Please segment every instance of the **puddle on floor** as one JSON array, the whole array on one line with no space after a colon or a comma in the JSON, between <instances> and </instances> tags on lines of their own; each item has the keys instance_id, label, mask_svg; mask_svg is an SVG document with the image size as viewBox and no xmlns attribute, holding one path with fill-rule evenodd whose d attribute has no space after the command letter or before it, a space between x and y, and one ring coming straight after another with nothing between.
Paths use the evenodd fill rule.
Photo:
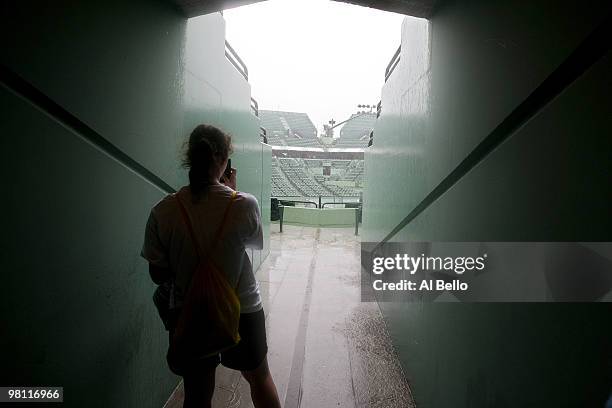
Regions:
<instances>
[{"instance_id":1,"label":"puddle on floor","mask_svg":"<svg viewBox=\"0 0 612 408\"><path fill-rule=\"evenodd\" d=\"M375 303L364 303L353 310L347 317L345 327L337 328L346 335L348 342L355 399L358 407L379 408L415 408L409 385L402 370L380 311Z\"/></svg>"}]
</instances>

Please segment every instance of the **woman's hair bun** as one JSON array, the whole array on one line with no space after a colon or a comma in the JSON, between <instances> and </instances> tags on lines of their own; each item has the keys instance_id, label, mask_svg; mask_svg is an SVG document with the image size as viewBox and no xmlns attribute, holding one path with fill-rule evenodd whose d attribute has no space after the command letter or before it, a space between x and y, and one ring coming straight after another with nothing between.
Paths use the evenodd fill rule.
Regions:
<instances>
[{"instance_id":1,"label":"woman's hair bun","mask_svg":"<svg viewBox=\"0 0 612 408\"><path fill-rule=\"evenodd\" d=\"M183 161L183 166L189 169L189 177L192 188L204 181L208 181L214 162L215 155L223 161L232 153L232 145L231 136L214 126L205 124L200 124L191 133L186 145Z\"/></svg>"}]
</instances>

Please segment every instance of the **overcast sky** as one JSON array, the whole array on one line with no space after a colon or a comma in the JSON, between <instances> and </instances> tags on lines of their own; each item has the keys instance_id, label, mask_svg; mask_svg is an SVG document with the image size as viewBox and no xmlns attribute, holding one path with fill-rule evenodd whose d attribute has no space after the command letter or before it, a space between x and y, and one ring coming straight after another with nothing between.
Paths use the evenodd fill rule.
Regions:
<instances>
[{"instance_id":1,"label":"overcast sky","mask_svg":"<svg viewBox=\"0 0 612 408\"><path fill-rule=\"evenodd\" d=\"M376 104L379 100L386 66L400 44L401 26L403 15L326 0L269 0L263 2L224 11L226 23L226 38L245 62L249 70L249 79L252 89L252 96L258 101L260 109L306 112L321 133L323 124L333 118L339 123L357 111L357 104Z\"/></svg>"}]
</instances>

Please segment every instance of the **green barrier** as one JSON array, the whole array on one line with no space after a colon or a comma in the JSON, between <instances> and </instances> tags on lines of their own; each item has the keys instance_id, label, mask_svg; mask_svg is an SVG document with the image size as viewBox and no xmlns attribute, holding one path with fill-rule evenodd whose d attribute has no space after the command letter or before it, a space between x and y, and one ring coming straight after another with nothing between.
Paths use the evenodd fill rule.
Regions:
<instances>
[{"instance_id":1,"label":"green barrier","mask_svg":"<svg viewBox=\"0 0 612 408\"><path fill-rule=\"evenodd\" d=\"M288 223L296 225L319 227L344 227L355 226L355 235L358 235L358 209L352 208L332 208L324 209L300 207L283 206L279 206L280 214L280 232L282 232L282 227L284 223Z\"/></svg>"}]
</instances>

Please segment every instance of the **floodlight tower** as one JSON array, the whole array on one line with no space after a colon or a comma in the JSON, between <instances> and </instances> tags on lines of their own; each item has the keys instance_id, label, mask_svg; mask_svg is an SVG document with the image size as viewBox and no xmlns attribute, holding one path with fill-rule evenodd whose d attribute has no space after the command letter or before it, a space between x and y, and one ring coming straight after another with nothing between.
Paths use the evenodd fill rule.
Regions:
<instances>
[{"instance_id":1,"label":"floodlight tower","mask_svg":"<svg viewBox=\"0 0 612 408\"><path fill-rule=\"evenodd\" d=\"M370 105L362 104L357 105L358 109L364 109L363 111L358 111L356 115L352 116L347 119L343 121L338 123L333 119L329 120L328 125L323 125L324 132L322 140L328 139L329 143L333 142L333 136L334 134L333 129L352 120L364 115L373 113L373 109L377 106L374 104ZM365 109L368 109L367 112Z\"/></svg>"}]
</instances>

